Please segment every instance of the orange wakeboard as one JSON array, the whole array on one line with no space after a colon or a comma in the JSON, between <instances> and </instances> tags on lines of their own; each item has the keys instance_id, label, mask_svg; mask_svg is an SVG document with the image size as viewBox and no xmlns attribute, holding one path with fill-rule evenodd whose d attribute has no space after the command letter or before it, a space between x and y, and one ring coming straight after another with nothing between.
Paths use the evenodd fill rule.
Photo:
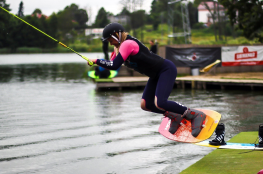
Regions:
<instances>
[{"instance_id":1,"label":"orange wakeboard","mask_svg":"<svg viewBox=\"0 0 263 174\"><path fill-rule=\"evenodd\" d=\"M206 109L195 109L204 112L206 115L205 123L204 126L201 131L197 137L193 137L191 133L191 121L184 119L181 122L181 124L177 131L173 134L172 135L169 131L171 121L167 116L163 119L159 128L159 132L165 137L172 140L180 142L193 143L195 143L203 141L207 139L212 135L216 128L221 118L221 114L215 111Z\"/></svg>"}]
</instances>

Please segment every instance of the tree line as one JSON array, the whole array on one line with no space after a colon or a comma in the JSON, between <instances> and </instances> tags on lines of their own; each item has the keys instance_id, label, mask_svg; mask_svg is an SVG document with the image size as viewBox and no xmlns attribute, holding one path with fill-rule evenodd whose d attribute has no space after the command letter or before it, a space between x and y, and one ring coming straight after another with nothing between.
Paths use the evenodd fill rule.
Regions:
<instances>
[{"instance_id":1,"label":"tree line","mask_svg":"<svg viewBox=\"0 0 263 174\"><path fill-rule=\"evenodd\" d=\"M204 2L214 2L214 9L210 9L206 4L206 9L210 11L214 25L215 40L222 40L226 30L225 30L227 23L231 24L232 29L242 30L244 36L249 39L256 39L262 43L263 41L262 29L263 25L262 21L263 15L263 1L259 0L252 0L248 1L242 0L220 0L216 1L202 0L195 0L188 3L188 9L191 28L198 26L198 5ZM22 0L16 15L51 36L65 43L73 42L75 37L79 35L84 35L84 30L87 28L102 28L110 22L107 16L114 15L110 12L107 12L103 7L99 9L94 22L91 27L86 25L89 19L87 11L74 4L67 6L62 10L49 16L43 15L40 9L36 9L32 14L24 16L23 10L24 6ZM47 37L11 15L0 9L0 48L11 48L14 50L19 47L28 47L53 48L57 46L57 43ZM168 23L168 3L172 0L153 0L151 4L151 10L149 14L139 8L143 2L143 0L121 0L122 10L118 15L126 15L130 17L130 20L125 27L128 31L133 29L135 36L138 29L143 29L144 25L148 24L153 26L153 30L157 30L160 24L164 23ZM175 12L173 16L176 20L172 23L172 27L182 28L182 22L180 2L171 5ZM9 4L6 3L6 0L0 0L0 6L1 6L10 11ZM224 6L225 10L225 16L219 16L219 7L220 4Z\"/></svg>"},{"instance_id":2,"label":"tree line","mask_svg":"<svg viewBox=\"0 0 263 174\"><path fill-rule=\"evenodd\" d=\"M64 42L67 42L73 38L80 33L82 33L87 27L88 16L86 10L79 8L76 4L72 4L64 8L64 10L54 13L49 16L43 15L40 9L35 9L31 15L24 16L23 11L23 2L21 2L19 6L18 12L16 15L30 24L54 38ZM19 47L31 47L48 48L52 48L57 47L57 43L43 34L21 21L1 9L0 10L0 48L10 48L15 49ZM5 0L0 0L0 5L9 11L10 11L9 4L6 3Z\"/></svg>"}]
</instances>

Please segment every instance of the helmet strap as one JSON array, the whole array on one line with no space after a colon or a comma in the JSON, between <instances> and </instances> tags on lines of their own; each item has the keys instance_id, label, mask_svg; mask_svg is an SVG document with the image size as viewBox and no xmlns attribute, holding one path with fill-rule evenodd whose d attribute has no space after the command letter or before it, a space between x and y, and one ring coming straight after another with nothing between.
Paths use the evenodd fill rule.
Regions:
<instances>
[{"instance_id":1,"label":"helmet strap","mask_svg":"<svg viewBox=\"0 0 263 174\"><path fill-rule=\"evenodd\" d=\"M110 36L115 39L117 42L118 40L119 45L121 41L121 31L119 31L119 35L117 32L116 34L119 38L119 40L116 36L112 35Z\"/></svg>"},{"instance_id":2,"label":"helmet strap","mask_svg":"<svg viewBox=\"0 0 263 174\"><path fill-rule=\"evenodd\" d=\"M110 36L115 39L115 40L119 42L119 40L117 39L118 38L113 35Z\"/></svg>"},{"instance_id":3,"label":"helmet strap","mask_svg":"<svg viewBox=\"0 0 263 174\"><path fill-rule=\"evenodd\" d=\"M119 31L119 44L120 44L122 36L121 33L121 31Z\"/></svg>"}]
</instances>

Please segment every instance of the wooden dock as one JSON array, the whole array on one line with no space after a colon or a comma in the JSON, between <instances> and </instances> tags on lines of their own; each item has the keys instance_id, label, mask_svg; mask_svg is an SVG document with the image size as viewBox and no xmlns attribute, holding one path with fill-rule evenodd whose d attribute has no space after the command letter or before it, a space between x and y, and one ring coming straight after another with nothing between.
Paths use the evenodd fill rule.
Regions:
<instances>
[{"instance_id":1,"label":"wooden dock","mask_svg":"<svg viewBox=\"0 0 263 174\"><path fill-rule=\"evenodd\" d=\"M221 89L225 89L228 87L248 87L252 90L259 87L260 88L262 88L263 86L263 80L256 80L236 79L225 79L217 78L202 76L188 76L186 77L180 77L176 79L175 83L176 83L178 88L186 88L186 85L190 85L192 89L207 89L208 86L217 86L221 88Z\"/></svg>"},{"instance_id":2,"label":"wooden dock","mask_svg":"<svg viewBox=\"0 0 263 174\"><path fill-rule=\"evenodd\" d=\"M95 79L96 86L96 90L106 89L113 88L117 88L118 90L122 90L123 88L127 88L127 87L131 88L144 87L146 84L149 78L149 77L144 76L136 77L132 76L130 77L117 77L110 79Z\"/></svg>"},{"instance_id":3,"label":"wooden dock","mask_svg":"<svg viewBox=\"0 0 263 174\"><path fill-rule=\"evenodd\" d=\"M202 76L188 76L184 77L178 77L175 82L175 87L177 88L181 88L202 89L206 89L211 87L211 86L223 89L225 89L229 87L237 87L237 89L241 87L245 87L250 89L253 90L258 88L263 89L263 80L239 79L224 79L216 77ZM144 87L146 84L149 78L145 76L136 77L132 76L130 77L117 77L110 79L99 79L95 80L96 86L96 90L118 88L116 89L121 90L128 87L131 88Z\"/></svg>"}]
</instances>

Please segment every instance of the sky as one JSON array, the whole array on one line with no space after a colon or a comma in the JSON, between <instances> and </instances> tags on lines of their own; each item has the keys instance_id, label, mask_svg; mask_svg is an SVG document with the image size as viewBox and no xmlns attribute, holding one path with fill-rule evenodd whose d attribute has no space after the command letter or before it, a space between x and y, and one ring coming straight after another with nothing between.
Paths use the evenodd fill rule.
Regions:
<instances>
[{"instance_id":1,"label":"sky","mask_svg":"<svg viewBox=\"0 0 263 174\"><path fill-rule=\"evenodd\" d=\"M88 8L89 9L91 9L91 21L88 21L90 25L90 22L94 22L98 11L103 6L105 10L114 14L118 14L122 9L122 5L120 4L120 0L22 0L23 2L24 6L24 15L28 15L33 13L32 12L37 8L39 8L42 12L44 14L48 16L52 14L53 12L57 13L58 11L62 10L67 6L73 3L74 3L80 7L78 8L86 9L89 14ZM10 0L6 0L6 3L10 5L11 13L16 14L18 13L19 5L21 1L21 0ZM150 12L152 0L143 0L143 4L142 9L146 10L146 12Z\"/></svg>"}]
</instances>

